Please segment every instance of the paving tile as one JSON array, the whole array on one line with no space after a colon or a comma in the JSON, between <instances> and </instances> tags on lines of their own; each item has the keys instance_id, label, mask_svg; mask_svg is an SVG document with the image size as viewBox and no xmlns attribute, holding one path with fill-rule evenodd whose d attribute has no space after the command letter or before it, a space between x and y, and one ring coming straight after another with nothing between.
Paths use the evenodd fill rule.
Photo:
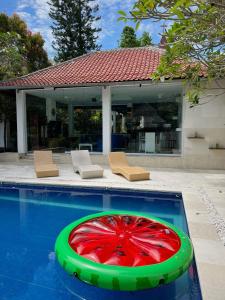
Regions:
<instances>
[{"instance_id":1,"label":"paving tile","mask_svg":"<svg viewBox=\"0 0 225 300\"><path fill-rule=\"evenodd\" d=\"M222 208L219 206L216 207L216 208L219 214L225 219L225 207L223 208Z\"/></svg>"},{"instance_id":2,"label":"paving tile","mask_svg":"<svg viewBox=\"0 0 225 300\"><path fill-rule=\"evenodd\" d=\"M210 219L207 211L206 210L202 210L188 209L187 211L186 209L186 214L188 222L188 223L190 222L204 224L210 224Z\"/></svg>"},{"instance_id":3,"label":"paving tile","mask_svg":"<svg viewBox=\"0 0 225 300\"><path fill-rule=\"evenodd\" d=\"M201 203L202 202L200 196L195 192L183 192L183 198L185 201L186 202L197 203L195 202L199 203L199 202Z\"/></svg>"},{"instance_id":4,"label":"paving tile","mask_svg":"<svg viewBox=\"0 0 225 300\"><path fill-rule=\"evenodd\" d=\"M191 237L193 238L210 239L208 240L220 241L219 237L214 226L210 224L205 224L190 222L188 224Z\"/></svg>"},{"instance_id":5,"label":"paving tile","mask_svg":"<svg viewBox=\"0 0 225 300\"><path fill-rule=\"evenodd\" d=\"M206 205L202 202L198 201L185 201L186 199L185 197L184 202L185 207L186 211L188 209L195 210L197 212L203 212L207 213L207 209Z\"/></svg>"},{"instance_id":6,"label":"paving tile","mask_svg":"<svg viewBox=\"0 0 225 300\"><path fill-rule=\"evenodd\" d=\"M204 263L221 265L225 266L225 246L220 242L222 241L216 241L208 239L193 238L192 236L192 240L194 247L196 258L199 263Z\"/></svg>"},{"instance_id":7,"label":"paving tile","mask_svg":"<svg viewBox=\"0 0 225 300\"><path fill-rule=\"evenodd\" d=\"M224 300L225 298L225 266L210 264L204 263L200 263L198 266L198 272L200 276L201 280L200 279L202 293L203 297L204 300Z\"/></svg>"}]
</instances>

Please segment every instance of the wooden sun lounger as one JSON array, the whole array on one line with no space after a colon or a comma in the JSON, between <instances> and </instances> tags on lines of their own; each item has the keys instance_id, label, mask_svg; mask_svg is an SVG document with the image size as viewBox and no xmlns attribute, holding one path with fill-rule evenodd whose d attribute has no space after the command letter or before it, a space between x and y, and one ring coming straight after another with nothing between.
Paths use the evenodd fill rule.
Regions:
<instances>
[{"instance_id":1,"label":"wooden sun lounger","mask_svg":"<svg viewBox=\"0 0 225 300\"><path fill-rule=\"evenodd\" d=\"M77 150L75 151L71 151L71 154L73 166L75 173L79 173L82 179L96 178L100 178L104 176L103 175L104 170L98 165L94 165L92 164L90 156L88 150Z\"/></svg>"},{"instance_id":2,"label":"wooden sun lounger","mask_svg":"<svg viewBox=\"0 0 225 300\"><path fill-rule=\"evenodd\" d=\"M124 152L111 152L109 155L109 162L111 169L114 174L119 174L125 177L127 180L132 181L145 180L149 180L150 178L150 173L143 168L139 167L135 167L129 166L126 156Z\"/></svg>"},{"instance_id":3,"label":"wooden sun lounger","mask_svg":"<svg viewBox=\"0 0 225 300\"><path fill-rule=\"evenodd\" d=\"M38 178L47 177L54 177L59 176L59 170L57 166L53 163L52 152L53 151L34 151L34 164L36 175Z\"/></svg>"}]
</instances>

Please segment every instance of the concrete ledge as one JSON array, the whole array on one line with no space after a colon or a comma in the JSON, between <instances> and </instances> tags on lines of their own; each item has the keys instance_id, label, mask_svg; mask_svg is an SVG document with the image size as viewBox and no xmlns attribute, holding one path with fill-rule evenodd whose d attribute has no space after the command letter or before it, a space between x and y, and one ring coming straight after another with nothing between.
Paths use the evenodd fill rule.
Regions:
<instances>
[{"instance_id":1,"label":"concrete ledge","mask_svg":"<svg viewBox=\"0 0 225 300\"><path fill-rule=\"evenodd\" d=\"M19 157L18 153L4 152L2 153L0 153L0 162L17 162L19 161Z\"/></svg>"},{"instance_id":2,"label":"concrete ledge","mask_svg":"<svg viewBox=\"0 0 225 300\"><path fill-rule=\"evenodd\" d=\"M179 169L183 170L186 169L217 170L225 170L225 151L219 155L214 156L210 155L206 156L202 155L190 155L186 156L168 155L143 155L127 154L128 160L131 165L136 165L151 169L152 168L168 168ZM17 162L20 160L24 160L33 161L33 154L29 154L20 156L16 153L0 153L0 162ZM63 164L71 164L71 160L70 153L62 153L58 154L54 153L53 157L56 163ZM93 164L108 165L108 160L107 156L100 153L96 154L91 154L91 157Z\"/></svg>"},{"instance_id":3,"label":"concrete ledge","mask_svg":"<svg viewBox=\"0 0 225 300\"><path fill-rule=\"evenodd\" d=\"M171 156L165 155L140 155L127 154L128 160L131 165L136 165L141 166L147 168L163 168L186 169L195 169L210 170L208 169L215 170L225 170L225 150L224 155L216 157L208 156L205 157L200 155L187 156L183 156L169 155ZM93 164L108 165L108 159L107 155L99 154L91 154L91 157ZM61 163L71 164L70 153L66 154L54 154L54 158L56 162ZM33 159L33 154L28 154L25 158Z\"/></svg>"}]
</instances>

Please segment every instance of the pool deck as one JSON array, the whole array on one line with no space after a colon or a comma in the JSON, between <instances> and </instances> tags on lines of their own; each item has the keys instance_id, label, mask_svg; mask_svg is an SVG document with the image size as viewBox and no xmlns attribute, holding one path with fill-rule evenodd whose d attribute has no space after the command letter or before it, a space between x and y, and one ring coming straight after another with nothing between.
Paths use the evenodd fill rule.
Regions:
<instances>
[{"instance_id":1,"label":"pool deck","mask_svg":"<svg viewBox=\"0 0 225 300\"><path fill-rule=\"evenodd\" d=\"M197 266L199 275L203 298L205 300L221 300L225 299L225 204L225 171L178 170L172 169L151 169L151 181L129 182L119 176L112 174L107 166L103 166L105 170L104 174L104 178L96 179L82 180L78 175L74 173L71 165L63 164L59 164L60 172L60 176L53 178L37 179L34 172L32 162L22 160L16 163L4 162L0 162L0 182L23 183L57 185L117 188L141 190L166 191L171 191L182 192L190 234L194 247Z\"/></svg>"}]
</instances>

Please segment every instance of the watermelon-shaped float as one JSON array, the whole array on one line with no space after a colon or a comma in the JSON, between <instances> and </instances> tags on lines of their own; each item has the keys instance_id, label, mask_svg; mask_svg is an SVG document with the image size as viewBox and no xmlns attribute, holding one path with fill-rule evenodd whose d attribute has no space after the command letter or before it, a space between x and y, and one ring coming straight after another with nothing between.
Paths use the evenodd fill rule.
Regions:
<instances>
[{"instance_id":1,"label":"watermelon-shaped float","mask_svg":"<svg viewBox=\"0 0 225 300\"><path fill-rule=\"evenodd\" d=\"M174 280L180 276L188 269L193 257L193 250L191 242L187 235L174 226L158 218L153 217L146 214L120 211L110 211L87 216L72 223L63 229L56 240L55 249L57 258L60 264L69 274L74 275L81 280L85 282L101 288L116 290L132 291L157 287L159 284L166 284Z\"/></svg>"}]
</instances>

